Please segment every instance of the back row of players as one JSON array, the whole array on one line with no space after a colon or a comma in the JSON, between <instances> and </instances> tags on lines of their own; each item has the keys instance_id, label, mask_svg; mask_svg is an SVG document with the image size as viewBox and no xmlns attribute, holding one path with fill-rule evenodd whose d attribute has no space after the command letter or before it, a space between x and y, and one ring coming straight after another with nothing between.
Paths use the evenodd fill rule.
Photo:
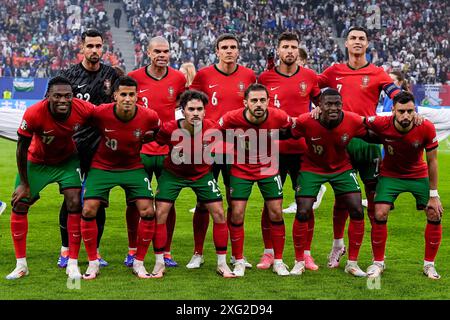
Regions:
<instances>
[{"instance_id":1,"label":"back row of players","mask_svg":"<svg viewBox=\"0 0 450 320\"><path fill-rule=\"evenodd\" d=\"M107 263L99 254L98 249L105 222L104 208L108 205L109 190L117 184L126 188L129 252L124 262L141 278L162 277L166 267L177 266L170 253L175 220L174 202L181 188L189 186L196 192L198 200L193 219L195 250L187 268L199 268L203 262L203 245L211 214L214 221L213 236L218 257L218 272L225 277L243 276L246 268L252 267L243 254L244 232L244 213L253 183L257 181L265 201L261 221L265 249L257 268L270 269L279 275L301 275L306 269L318 270L310 251L314 227L313 204L322 184L329 181L337 194L333 214L334 240L328 263L329 268L336 268L346 251L343 238L346 221L349 214L349 257L344 271L357 276L366 276L356 262L364 231L364 222L360 190L354 169L360 173L368 201L368 213L372 226L372 242L374 262L367 271L367 276L376 277L383 273L387 215L399 192L413 191L419 207L426 208L427 218L424 272L430 278L439 278L433 264L441 239L440 219L443 210L437 194L437 144L433 125L426 120L422 125L415 125L414 99L410 93L400 92L385 71L365 61L365 52L368 46L367 32L362 28L351 28L347 36L348 63L334 65L318 76L311 70L298 65L299 43L296 34L284 33L279 37L277 48L279 65L260 74L257 85L254 71L237 64L240 44L234 35L224 34L217 39L215 47L219 62L198 72L190 86L182 73L169 67L170 45L163 37L152 38L147 49L151 64L119 78L118 71L101 63L103 40L101 34L90 29L82 35L84 60L50 81L46 99L27 110L19 130L18 155L19 178L13 198L11 228L16 254L17 266L7 279L16 279L28 274L26 255L27 213L29 205L38 198L39 191L50 182L58 182L65 199L60 215L62 247L58 265L66 268L69 278L81 278L77 260L82 235L89 258L89 267L83 277L92 280ZM200 121L203 129L280 129L280 172L262 173L263 162L259 158L256 165L227 165L227 161L218 161L212 165L175 165L171 156L174 145L170 135L178 128L193 132ZM79 181L89 168L80 168L78 160L72 157L75 152L72 136L86 122L101 129L101 139L92 161L85 185L83 210L81 210ZM282 186L289 172L296 193L297 211L293 227L296 261L290 273L282 260L285 232L282 210ZM387 118L374 118L379 94L383 90L394 100L394 116ZM373 139L368 133L376 132L387 151L379 180L378 173L381 156L379 146L354 137ZM150 275L144 268L143 261L152 238L156 257L155 267ZM226 224L217 180L221 170L228 204ZM233 272L228 268L225 259L229 229L231 236ZM154 173L159 182L154 213L150 183ZM116 102L97 107L72 97L73 93L78 98L98 105L110 102L112 94ZM182 110L184 120L174 120L177 103ZM428 168L421 158L424 147L427 152ZM321 112L309 114L313 101ZM226 159L226 152L216 152L215 158ZM321 93L320 87L334 87ZM374 202L377 180L379 188Z\"/></svg>"}]
</instances>

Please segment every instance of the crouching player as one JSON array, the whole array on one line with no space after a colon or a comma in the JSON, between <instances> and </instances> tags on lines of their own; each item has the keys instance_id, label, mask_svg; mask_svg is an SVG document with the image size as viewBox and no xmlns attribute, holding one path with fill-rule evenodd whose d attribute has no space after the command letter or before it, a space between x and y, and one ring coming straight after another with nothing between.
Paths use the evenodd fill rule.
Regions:
<instances>
[{"instance_id":1,"label":"crouching player","mask_svg":"<svg viewBox=\"0 0 450 320\"><path fill-rule=\"evenodd\" d=\"M154 242L154 250L156 259L152 277L161 278L165 272L164 249L167 239L167 232L166 223L168 215L182 188L189 187L196 193L198 202L203 203L212 216L214 222L213 231L213 237L217 255L217 273L226 278L232 278L236 277L231 271L226 263L228 231L222 203L222 196L211 170L212 158L210 164L206 163L203 156L205 149L218 137L222 138L215 122L205 119L205 106L208 102L206 95L201 92L190 90L181 95L179 104L184 114L184 119L170 121L164 124L156 137L156 141L162 145L168 145L170 150L169 154L164 160L164 167L158 182L158 187L156 197L156 226Z\"/></svg>"},{"instance_id":2,"label":"crouching player","mask_svg":"<svg viewBox=\"0 0 450 320\"><path fill-rule=\"evenodd\" d=\"M415 110L414 97L411 93L403 91L393 98L393 114L389 117L370 117L366 119L366 126L375 132L382 140L386 152L382 164L380 177L377 185L375 199L375 222L372 226L371 236L374 261L367 271L368 277L379 277L385 268L384 260L387 235L387 218L392 205L400 193L411 192L415 198L417 209L425 209L427 220L425 231L425 253L423 273L431 279L439 279L440 275L436 271L434 262L441 240L442 235L441 218L443 210L437 189L438 180L437 141L436 132L433 124L426 120L419 126L414 125ZM423 152L425 148L427 163L423 160Z\"/></svg>"}]
</instances>

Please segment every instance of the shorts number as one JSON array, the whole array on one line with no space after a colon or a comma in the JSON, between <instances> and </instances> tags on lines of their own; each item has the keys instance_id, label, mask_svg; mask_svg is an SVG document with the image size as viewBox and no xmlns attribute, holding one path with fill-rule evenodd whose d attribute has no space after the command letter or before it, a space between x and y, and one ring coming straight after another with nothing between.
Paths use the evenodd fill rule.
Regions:
<instances>
[{"instance_id":1,"label":"shorts number","mask_svg":"<svg viewBox=\"0 0 450 320\"><path fill-rule=\"evenodd\" d=\"M76 97L79 99L85 100L86 101L90 101L90 94L88 93L83 94L81 93L77 93Z\"/></svg>"},{"instance_id":2,"label":"shorts number","mask_svg":"<svg viewBox=\"0 0 450 320\"><path fill-rule=\"evenodd\" d=\"M151 184L150 180L146 177L145 176L144 181L147 182L147 186L149 191L151 191Z\"/></svg>"},{"instance_id":3,"label":"shorts number","mask_svg":"<svg viewBox=\"0 0 450 320\"><path fill-rule=\"evenodd\" d=\"M148 98L147 97L143 97L142 100L144 104L145 107L148 108Z\"/></svg>"},{"instance_id":4,"label":"shorts number","mask_svg":"<svg viewBox=\"0 0 450 320\"><path fill-rule=\"evenodd\" d=\"M323 146L319 145L315 145L313 144L312 146L314 150L314 154L315 153L319 155L322 155L323 151L324 151Z\"/></svg>"},{"instance_id":5,"label":"shorts number","mask_svg":"<svg viewBox=\"0 0 450 320\"><path fill-rule=\"evenodd\" d=\"M374 177L378 176L379 174L379 169L381 160L380 158L377 158L373 159L373 160L375 164L375 168Z\"/></svg>"},{"instance_id":6,"label":"shorts number","mask_svg":"<svg viewBox=\"0 0 450 320\"><path fill-rule=\"evenodd\" d=\"M78 172L80 179L81 182L85 181L84 180L84 174L81 173L81 169L80 168L76 168L77 173Z\"/></svg>"},{"instance_id":7,"label":"shorts number","mask_svg":"<svg viewBox=\"0 0 450 320\"><path fill-rule=\"evenodd\" d=\"M218 187L217 183L215 179L208 181L208 186L211 186L212 192L217 193L219 196L220 194L220 189Z\"/></svg>"},{"instance_id":8,"label":"shorts number","mask_svg":"<svg viewBox=\"0 0 450 320\"><path fill-rule=\"evenodd\" d=\"M280 108L281 106L280 101L278 99L278 95L277 93L274 97L274 105L276 108Z\"/></svg>"},{"instance_id":9,"label":"shorts number","mask_svg":"<svg viewBox=\"0 0 450 320\"><path fill-rule=\"evenodd\" d=\"M218 100L216 96L217 92L213 92L212 99L211 97L211 102L213 106L217 106L218 104Z\"/></svg>"},{"instance_id":10,"label":"shorts number","mask_svg":"<svg viewBox=\"0 0 450 320\"><path fill-rule=\"evenodd\" d=\"M281 179L282 178L278 175L274 177L274 180L277 184L279 191L280 192L282 192L283 187Z\"/></svg>"},{"instance_id":11,"label":"shorts number","mask_svg":"<svg viewBox=\"0 0 450 320\"><path fill-rule=\"evenodd\" d=\"M106 144L106 146L114 151L116 151L118 146L118 143L116 139L111 139L107 137L106 138L107 140L105 144Z\"/></svg>"},{"instance_id":12,"label":"shorts number","mask_svg":"<svg viewBox=\"0 0 450 320\"><path fill-rule=\"evenodd\" d=\"M357 180L357 176L355 172L351 172L350 175L354 180L356 185L359 191L360 187L359 184Z\"/></svg>"},{"instance_id":13,"label":"shorts number","mask_svg":"<svg viewBox=\"0 0 450 320\"><path fill-rule=\"evenodd\" d=\"M342 86L342 84L337 84L337 88L338 92L341 92Z\"/></svg>"},{"instance_id":14,"label":"shorts number","mask_svg":"<svg viewBox=\"0 0 450 320\"><path fill-rule=\"evenodd\" d=\"M56 136L47 136L43 135L42 137L42 141L43 143L48 145L51 144L55 137Z\"/></svg>"}]
</instances>

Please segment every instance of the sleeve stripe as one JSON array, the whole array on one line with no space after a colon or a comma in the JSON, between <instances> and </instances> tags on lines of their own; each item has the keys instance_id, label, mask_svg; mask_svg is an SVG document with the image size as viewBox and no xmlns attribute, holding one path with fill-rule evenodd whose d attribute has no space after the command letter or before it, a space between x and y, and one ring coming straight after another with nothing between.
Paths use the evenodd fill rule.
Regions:
<instances>
[{"instance_id":1,"label":"sleeve stripe","mask_svg":"<svg viewBox=\"0 0 450 320\"><path fill-rule=\"evenodd\" d=\"M401 92L401 89L394 84L395 83L391 83L389 84L384 86L383 89L388 96L392 99L394 96L400 92Z\"/></svg>"}]
</instances>

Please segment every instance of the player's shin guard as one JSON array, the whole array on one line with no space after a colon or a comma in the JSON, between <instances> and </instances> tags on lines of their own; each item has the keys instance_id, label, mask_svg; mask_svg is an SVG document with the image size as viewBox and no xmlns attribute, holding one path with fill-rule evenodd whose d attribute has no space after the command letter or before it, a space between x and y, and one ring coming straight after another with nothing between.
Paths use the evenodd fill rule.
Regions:
<instances>
[{"instance_id":1,"label":"player's shin guard","mask_svg":"<svg viewBox=\"0 0 450 320\"><path fill-rule=\"evenodd\" d=\"M280 221L271 221L271 235L273 244L274 254L274 259L281 259L283 258L283 254L285 242L285 227L284 220Z\"/></svg>"},{"instance_id":2,"label":"player's shin guard","mask_svg":"<svg viewBox=\"0 0 450 320\"><path fill-rule=\"evenodd\" d=\"M312 240L313 239L315 222L314 212L312 209L311 212L308 222L308 227L307 240L305 248L306 251L310 251Z\"/></svg>"},{"instance_id":3,"label":"player's shin guard","mask_svg":"<svg viewBox=\"0 0 450 320\"><path fill-rule=\"evenodd\" d=\"M162 254L164 253L164 249L167 241L167 228L166 223L162 223L164 224L156 224L155 230L154 241L153 245L155 254Z\"/></svg>"},{"instance_id":4,"label":"player's shin guard","mask_svg":"<svg viewBox=\"0 0 450 320\"><path fill-rule=\"evenodd\" d=\"M371 241L374 261L384 261L386 243L387 239L387 221L379 221L375 219L372 224L371 235Z\"/></svg>"},{"instance_id":5,"label":"player's shin guard","mask_svg":"<svg viewBox=\"0 0 450 320\"><path fill-rule=\"evenodd\" d=\"M342 207L338 204L337 204L335 199L335 204L333 210L333 227L334 239L340 239L344 238L344 235L346 223L348 216L348 211L346 207Z\"/></svg>"},{"instance_id":6,"label":"player's shin guard","mask_svg":"<svg viewBox=\"0 0 450 320\"><path fill-rule=\"evenodd\" d=\"M139 212L135 204L131 204L133 205L127 206L126 213L126 218L128 237L128 247L131 248L137 248L138 228L140 217Z\"/></svg>"},{"instance_id":7,"label":"player's shin guard","mask_svg":"<svg viewBox=\"0 0 450 320\"><path fill-rule=\"evenodd\" d=\"M150 244L152 240L155 233L155 216L151 217L141 217L138 226L137 239L138 237L137 244L137 249L135 259L140 260L138 261L143 261L148 250Z\"/></svg>"},{"instance_id":8,"label":"player's shin guard","mask_svg":"<svg viewBox=\"0 0 450 320\"><path fill-rule=\"evenodd\" d=\"M167 233L167 238L166 243L164 247L164 252L170 252L171 250L171 245L173 237L174 229L175 229L176 217L175 205L173 205L168 214L166 223Z\"/></svg>"},{"instance_id":9,"label":"player's shin guard","mask_svg":"<svg viewBox=\"0 0 450 320\"><path fill-rule=\"evenodd\" d=\"M214 223L213 226L213 239L215 246L217 255L218 254L226 254L227 250L228 236L228 227L226 223Z\"/></svg>"},{"instance_id":10,"label":"player's shin guard","mask_svg":"<svg viewBox=\"0 0 450 320\"><path fill-rule=\"evenodd\" d=\"M230 234L232 249L232 254L235 258L236 260L243 259L244 235L245 235L244 231L244 227L243 223L239 224L235 224L231 222L230 223Z\"/></svg>"},{"instance_id":11,"label":"player's shin guard","mask_svg":"<svg viewBox=\"0 0 450 320\"><path fill-rule=\"evenodd\" d=\"M297 216L294 220L293 228L292 231L294 247L296 260L297 262L304 261L304 252L307 244L308 228L308 221L301 221L297 219Z\"/></svg>"},{"instance_id":12,"label":"player's shin guard","mask_svg":"<svg viewBox=\"0 0 450 320\"><path fill-rule=\"evenodd\" d=\"M425 230L425 256L424 260L428 262L433 262L437 254L441 242L442 234L442 228L441 221L428 221Z\"/></svg>"},{"instance_id":13,"label":"player's shin guard","mask_svg":"<svg viewBox=\"0 0 450 320\"><path fill-rule=\"evenodd\" d=\"M201 255L203 254L204 243L207 231L209 224L209 213L207 209L203 207L200 208L197 206L194 213L193 218L194 247L194 253Z\"/></svg>"},{"instance_id":14,"label":"player's shin guard","mask_svg":"<svg viewBox=\"0 0 450 320\"><path fill-rule=\"evenodd\" d=\"M67 229L69 240L69 259L78 259L79 252L81 243L81 211L76 213L68 213Z\"/></svg>"},{"instance_id":15,"label":"player's shin guard","mask_svg":"<svg viewBox=\"0 0 450 320\"><path fill-rule=\"evenodd\" d=\"M361 244L362 244L364 233L364 219L352 219L351 217L348 230L349 248L349 253L348 260L355 261L357 261Z\"/></svg>"},{"instance_id":16,"label":"player's shin guard","mask_svg":"<svg viewBox=\"0 0 450 320\"><path fill-rule=\"evenodd\" d=\"M87 218L83 216L81 218L81 233L87 253L89 261L97 261L97 244L98 230L96 218Z\"/></svg>"},{"instance_id":17,"label":"player's shin guard","mask_svg":"<svg viewBox=\"0 0 450 320\"><path fill-rule=\"evenodd\" d=\"M28 223L27 212L21 213L17 213L13 210L11 213L11 222L10 220L11 228L11 232L14 244L15 252L16 259L25 258L26 256L26 243L28 228Z\"/></svg>"},{"instance_id":18,"label":"player's shin guard","mask_svg":"<svg viewBox=\"0 0 450 320\"><path fill-rule=\"evenodd\" d=\"M273 245L271 233L271 224L266 206L264 206L262 211L261 220L261 227L263 240L265 249L273 249Z\"/></svg>"}]
</instances>

